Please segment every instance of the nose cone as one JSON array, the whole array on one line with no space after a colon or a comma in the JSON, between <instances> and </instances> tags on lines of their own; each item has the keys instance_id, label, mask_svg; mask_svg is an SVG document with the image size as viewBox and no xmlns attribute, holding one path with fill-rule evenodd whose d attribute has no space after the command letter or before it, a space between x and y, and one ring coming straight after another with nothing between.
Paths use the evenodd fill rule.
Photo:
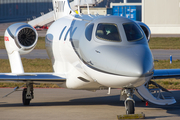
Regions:
<instances>
[{"instance_id":1,"label":"nose cone","mask_svg":"<svg viewBox=\"0 0 180 120\"><path fill-rule=\"evenodd\" d=\"M137 77L146 75L152 73L153 69L153 58L150 50L148 46L142 45L138 45L136 46L130 47L123 50L123 52L118 52L121 54L119 60L118 64L116 68L116 72L122 75L127 76L133 76Z\"/></svg>"},{"instance_id":2,"label":"nose cone","mask_svg":"<svg viewBox=\"0 0 180 120\"><path fill-rule=\"evenodd\" d=\"M95 67L100 69L108 73L124 76L132 76L137 77L142 76L148 73L152 73L153 69L153 58L150 50L148 46L146 45L134 45L130 46L121 46L123 47L116 46L118 47L112 46L106 46L101 48L100 51L105 54L99 54L103 55L95 58L99 58L97 64L94 64ZM95 63L95 61L92 62Z\"/></svg>"}]
</instances>

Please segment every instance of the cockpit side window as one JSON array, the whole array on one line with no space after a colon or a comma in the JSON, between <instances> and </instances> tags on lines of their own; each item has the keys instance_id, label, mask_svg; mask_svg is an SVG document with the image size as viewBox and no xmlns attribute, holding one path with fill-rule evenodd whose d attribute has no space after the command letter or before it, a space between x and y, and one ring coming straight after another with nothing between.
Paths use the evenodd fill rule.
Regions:
<instances>
[{"instance_id":1,"label":"cockpit side window","mask_svg":"<svg viewBox=\"0 0 180 120\"><path fill-rule=\"evenodd\" d=\"M117 25L116 24L106 23L99 23L97 27L96 33L96 37L99 39L106 40L107 41L120 42L121 41Z\"/></svg>"},{"instance_id":2,"label":"cockpit side window","mask_svg":"<svg viewBox=\"0 0 180 120\"><path fill-rule=\"evenodd\" d=\"M94 25L92 22L91 24L90 24L86 27L85 34L87 40L90 41L91 41L92 36L92 32Z\"/></svg>"},{"instance_id":3,"label":"cockpit side window","mask_svg":"<svg viewBox=\"0 0 180 120\"><path fill-rule=\"evenodd\" d=\"M124 26L123 27L125 31L126 36L128 41L134 41L141 40L144 36L142 30L134 23L126 23L122 25Z\"/></svg>"}]
</instances>

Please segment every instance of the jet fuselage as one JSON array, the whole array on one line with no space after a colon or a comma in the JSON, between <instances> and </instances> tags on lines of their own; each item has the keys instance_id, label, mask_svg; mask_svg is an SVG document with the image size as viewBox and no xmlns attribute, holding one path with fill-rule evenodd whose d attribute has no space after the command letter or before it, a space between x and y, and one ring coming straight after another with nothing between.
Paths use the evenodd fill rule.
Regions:
<instances>
[{"instance_id":1,"label":"jet fuselage","mask_svg":"<svg viewBox=\"0 0 180 120\"><path fill-rule=\"evenodd\" d=\"M57 73L61 73L68 74L68 76L65 87L75 89L84 89L81 87L87 87L90 89L97 89L101 86L116 88L129 87L136 87L141 85L152 78L153 72L153 58L150 50L148 44L147 39L143 31L139 25L135 22L129 19L123 17L115 16L90 16L86 15L82 16L77 15L75 16L69 16L61 18L52 24L47 32L46 37L46 47L48 54L52 61L54 71ZM94 88L94 84L97 84Z\"/></svg>"}]
</instances>

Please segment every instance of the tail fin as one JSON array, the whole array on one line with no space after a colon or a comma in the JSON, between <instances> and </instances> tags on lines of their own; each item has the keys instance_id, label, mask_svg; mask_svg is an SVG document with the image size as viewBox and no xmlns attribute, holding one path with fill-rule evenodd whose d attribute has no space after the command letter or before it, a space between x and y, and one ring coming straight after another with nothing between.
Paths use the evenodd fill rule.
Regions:
<instances>
[{"instance_id":1,"label":"tail fin","mask_svg":"<svg viewBox=\"0 0 180 120\"><path fill-rule=\"evenodd\" d=\"M54 11L55 15L55 20L56 20L64 16L71 14L77 14L70 8L69 1L70 0L52 0L53 4Z\"/></svg>"}]
</instances>

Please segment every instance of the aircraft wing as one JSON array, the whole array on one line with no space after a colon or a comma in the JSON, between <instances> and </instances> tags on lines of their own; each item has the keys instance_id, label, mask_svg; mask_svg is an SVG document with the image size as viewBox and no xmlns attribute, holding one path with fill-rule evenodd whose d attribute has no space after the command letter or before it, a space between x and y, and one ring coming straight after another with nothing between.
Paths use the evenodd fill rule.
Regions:
<instances>
[{"instance_id":1,"label":"aircraft wing","mask_svg":"<svg viewBox=\"0 0 180 120\"><path fill-rule=\"evenodd\" d=\"M159 70L154 70L154 73L153 78L156 79L161 79L174 78L180 78L180 69L157 69Z\"/></svg>"},{"instance_id":2,"label":"aircraft wing","mask_svg":"<svg viewBox=\"0 0 180 120\"><path fill-rule=\"evenodd\" d=\"M59 76L63 76L65 75L61 75L52 73L25 73L21 74L7 73L1 73L0 76L0 81L3 82L9 81L20 82L25 82L29 81L35 83L48 83L46 82L50 83L65 82L66 80L66 78L65 77L61 77Z\"/></svg>"}]
</instances>

